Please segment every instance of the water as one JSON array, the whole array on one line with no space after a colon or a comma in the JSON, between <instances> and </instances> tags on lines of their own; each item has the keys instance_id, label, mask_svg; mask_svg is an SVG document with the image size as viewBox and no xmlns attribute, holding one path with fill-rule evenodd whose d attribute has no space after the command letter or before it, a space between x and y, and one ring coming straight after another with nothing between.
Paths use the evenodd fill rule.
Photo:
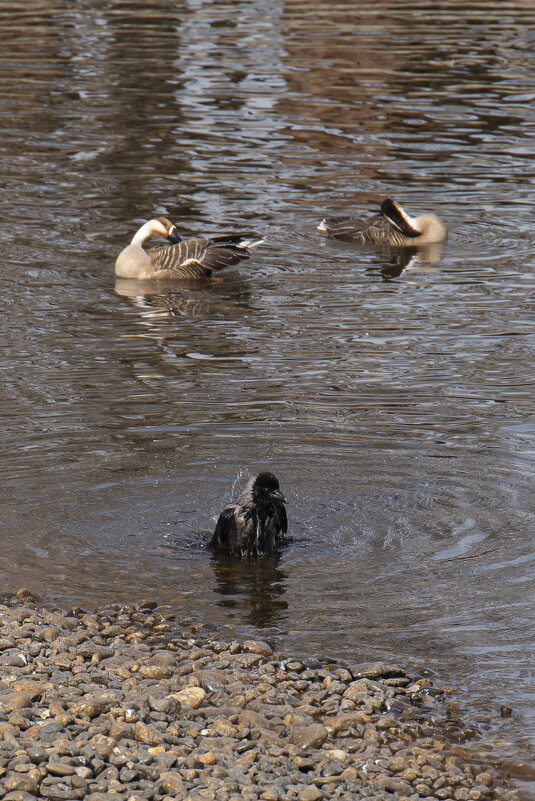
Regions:
<instances>
[{"instance_id":1,"label":"water","mask_svg":"<svg viewBox=\"0 0 535 801\"><path fill-rule=\"evenodd\" d=\"M290 651L350 660L387 659L434 670L480 725L485 748L531 761L535 744L534 474L535 228L533 151L535 8L521 0L491 4L484 2L369 2L172 2L28 2L19 11L1 5L0 216L2 223L2 548L0 576L4 590L25 586L65 606L152 597L186 617L230 635L254 633ZM167 214L185 235L237 230L262 232L267 243L221 280L186 286L114 282L113 259L143 221L157 214ZM215 563L203 545L221 509L251 474L267 467L276 473L286 494L293 541L280 556L261 565ZM446 220L452 235L439 251L403 258L322 239L315 228L325 213L373 209L389 193L413 214L434 209ZM502 703L514 707L511 721L498 717Z\"/></svg>"}]
</instances>

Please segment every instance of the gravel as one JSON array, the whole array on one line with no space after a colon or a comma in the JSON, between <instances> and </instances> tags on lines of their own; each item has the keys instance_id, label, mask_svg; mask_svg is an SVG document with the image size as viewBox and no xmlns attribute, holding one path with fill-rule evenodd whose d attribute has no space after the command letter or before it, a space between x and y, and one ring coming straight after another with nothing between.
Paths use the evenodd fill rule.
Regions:
<instances>
[{"instance_id":1,"label":"gravel","mask_svg":"<svg viewBox=\"0 0 535 801\"><path fill-rule=\"evenodd\" d=\"M181 626L152 600L129 605L112 604L91 613L47 608L24 589L0 602L0 797L8 801L31 801L35 798L109 801L187 799L191 801L285 801L429 799L444 801L516 801L520 793L503 771L482 761L462 743L475 735L474 727L462 724L454 703L426 677L408 677L400 666L382 663L343 665L279 655L263 640L227 641L192 634L192 627ZM507 772L519 776L530 767L517 764Z\"/></svg>"}]
</instances>

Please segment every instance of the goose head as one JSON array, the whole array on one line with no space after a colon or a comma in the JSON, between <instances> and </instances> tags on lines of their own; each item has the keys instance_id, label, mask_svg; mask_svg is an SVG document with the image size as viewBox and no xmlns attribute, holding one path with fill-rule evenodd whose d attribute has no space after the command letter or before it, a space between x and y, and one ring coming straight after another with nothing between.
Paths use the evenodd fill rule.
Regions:
<instances>
[{"instance_id":1,"label":"goose head","mask_svg":"<svg viewBox=\"0 0 535 801\"><path fill-rule=\"evenodd\" d=\"M135 234L131 242L132 245L138 245L142 246L149 238L156 236L166 239L173 244L180 242L181 238L175 225L165 217L159 217L150 220L143 225Z\"/></svg>"},{"instance_id":2,"label":"goose head","mask_svg":"<svg viewBox=\"0 0 535 801\"><path fill-rule=\"evenodd\" d=\"M402 208L400 204L390 198L386 198L381 205L381 213L389 222L392 226L406 236L411 238L415 245L435 243L444 241L447 237L447 228L440 218L436 215L432 213L426 213L413 218Z\"/></svg>"}]
</instances>

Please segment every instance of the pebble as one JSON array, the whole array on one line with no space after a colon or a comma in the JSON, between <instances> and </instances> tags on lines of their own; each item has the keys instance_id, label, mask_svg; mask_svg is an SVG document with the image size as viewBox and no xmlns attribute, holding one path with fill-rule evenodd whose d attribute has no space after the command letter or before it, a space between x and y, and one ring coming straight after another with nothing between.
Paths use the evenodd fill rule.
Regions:
<instances>
[{"instance_id":1,"label":"pebble","mask_svg":"<svg viewBox=\"0 0 535 801\"><path fill-rule=\"evenodd\" d=\"M0 600L0 797L5 801L34 801L38 798L72 801L259 801L391 801L424 798L457 801L515 801L519 793L509 776L532 781L535 773L529 764L506 761L499 772L462 741L474 732L464 723L458 706L432 685L428 676L407 676L401 667L380 661L347 666L328 664L313 656L302 659L276 654L264 640L226 641L203 636L203 626L189 621L175 622L167 609L148 599L130 606L110 604L91 613L78 609L69 613L43 608L28 590Z\"/></svg>"},{"instance_id":2,"label":"pebble","mask_svg":"<svg viewBox=\"0 0 535 801\"><path fill-rule=\"evenodd\" d=\"M297 726L292 728L290 739L291 743L303 749L318 748L324 743L328 736L328 732L325 726L321 724L312 724L308 726Z\"/></svg>"},{"instance_id":3,"label":"pebble","mask_svg":"<svg viewBox=\"0 0 535 801\"><path fill-rule=\"evenodd\" d=\"M273 652L270 646L266 643L262 641L255 641L249 640L243 642L242 647L243 651L250 652L255 654L259 654L265 656L271 656Z\"/></svg>"},{"instance_id":4,"label":"pebble","mask_svg":"<svg viewBox=\"0 0 535 801\"><path fill-rule=\"evenodd\" d=\"M180 704L188 706L196 710L203 702L206 696L206 692L200 687L189 687L171 696L181 703Z\"/></svg>"},{"instance_id":5,"label":"pebble","mask_svg":"<svg viewBox=\"0 0 535 801\"><path fill-rule=\"evenodd\" d=\"M303 790L298 797L300 801L319 801L323 798L324 794L319 788L314 785L311 785Z\"/></svg>"}]
</instances>

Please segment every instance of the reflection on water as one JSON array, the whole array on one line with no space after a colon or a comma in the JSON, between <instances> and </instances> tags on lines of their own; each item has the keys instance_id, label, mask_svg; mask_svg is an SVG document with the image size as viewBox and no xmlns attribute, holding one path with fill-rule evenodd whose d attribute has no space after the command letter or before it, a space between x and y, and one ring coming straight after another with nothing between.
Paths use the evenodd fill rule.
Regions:
<instances>
[{"instance_id":1,"label":"reflection on water","mask_svg":"<svg viewBox=\"0 0 535 801\"><path fill-rule=\"evenodd\" d=\"M533 59L535 8L522 0L497 4L414 1L410 10L400 2L233 1L90 4L28 0L22 12L0 10L0 36L10 43L3 56L0 153L0 211L3 222L2 341L2 560L0 575L7 590L27 586L66 605L153 596L183 614L241 634L259 634L292 651L345 659L392 659L434 669L484 721L479 726L501 749L530 758L535 740L534 693L530 676L535 655L534 566L534 354ZM157 214L173 219L184 234L258 230L267 243L237 269L203 284L170 285L114 281L113 264L130 231ZM198 542L199 532L213 529L218 512L233 495L233 483L266 468L275 471L289 497L290 545L266 564L216 562ZM324 215L364 212L389 194L412 210L432 208L447 222L451 238L436 249L381 252L322 238L315 228ZM513 706L513 719L500 720L499 704Z\"/></svg>"},{"instance_id":2,"label":"reflection on water","mask_svg":"<svg viewBox=\"0 0 535 801\"><path fill-rule=\"evenodd\" d=\"M390 247L376 248L377 258L377 265L371 264L365 268L370 275L379 273L385 282L399 277L404 273L411 271L418 272L435 271L435 266L441 259L444 247L441 242L420 247Z\"/></svg>"},{"instance_id":3,"label":"reflection on water","mask_svg":"<svg viewBox=\"0 0 535 801\"><path fill-rule=\"evenodd\" d=\"M288 608L288 602L282 597L286 591L285 579L289 576L280 566L280 553L260 559L249 559L239 560L218 555L213 557L213 565L216 583L214 590L222 596L216 603L221 607L231 610L239 608L244 610L243 619L248 623L259 628L278 624L281 618L280 612Z\"/></svg>"}]
</instances>

